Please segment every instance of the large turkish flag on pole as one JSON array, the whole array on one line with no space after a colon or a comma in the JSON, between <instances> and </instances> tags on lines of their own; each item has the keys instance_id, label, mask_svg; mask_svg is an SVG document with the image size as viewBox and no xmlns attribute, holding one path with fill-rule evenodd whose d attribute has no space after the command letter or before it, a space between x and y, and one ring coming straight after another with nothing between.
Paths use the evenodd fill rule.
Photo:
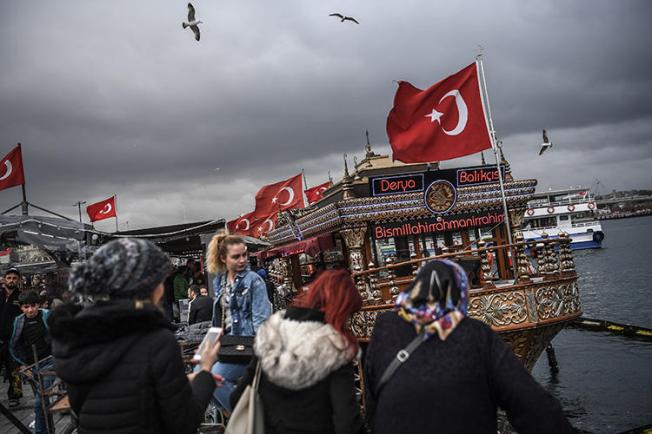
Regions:
<instances>
[{"instance_id":1,"label":"large turkish flag on pole","mask_svg":"<svg viewBox=\"0 0 652 434\"><path fill-rule=\"evenodd\" d=\"M113 217L117 217L115 198L115 196L109 198L99 202L92 204L87 207L87 213L91 222L93 222Z\"/></svg>"},{"instance_id":2,"label":"large turkish flag on pole","mask_svg":"<svg viewBox=\"0 0 652 434\"><path fill-rule=\"evenodd\" d=\"M23 169L21 147L19 143L16 147L0 160L0 190L1 190L20 185L25 185Z\"/></svg>"},{"instance_id":3,"label":"large turkish flag on pole","mask_svg":"<svg viewBox=\"0 0 652 434\"><path fill-rule=\"evenodd\" d=\"M406 163L427 162L451 159L479 152L492 146L480 90L477 65L474 63L433 85L425 90L421 90L404 81L399 82L399 86L394 99L394 106L389 113L387 121L387 132L393 152L393 158Z\"/></svg>"},{"instance_id":4,"label":"large turkish flag on pole","mask_svg":"<svg viewBox=\"0 0 652 434\"><path fill-rule=\"evenodd\" d=\"M293 208L301 208L305 207L302 192L302 178L300 173L288 179L272 184L264 186L256 193L256 204L254 212L256 219L267 219L270 215L275 214L281 211Z\"/></svg>"}]
</instances>

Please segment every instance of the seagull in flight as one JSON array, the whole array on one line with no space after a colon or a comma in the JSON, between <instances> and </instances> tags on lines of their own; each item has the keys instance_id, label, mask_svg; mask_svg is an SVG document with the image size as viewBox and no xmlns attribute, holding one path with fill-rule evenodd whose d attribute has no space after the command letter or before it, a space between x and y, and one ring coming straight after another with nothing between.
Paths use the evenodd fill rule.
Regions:
<instances>
[{"instance_id":1,"label":"seagull in flight","mask_svg":"<svg viewBox=\"0 0 652 434\"><path fill-rule=\"evenodd\" d=\"M539 152L539 156L543 154L546 150L552 147L552 143L549 141L546 130L544 128L543 133L543 143L541 144L541 148Z\"/></svg>"},{"instance_id":2,"label":"seagull in flight","mask_svg":"<svg viewBox=\"0 0 652 434\"><path fill-rule=\"evenodd\" d=\"M354 18L349 16L345 16L339 13L332 13L328 15L331 16L339 17L341 22L347 21L345 20L351 21L357 24L359 24L359 22Z\"/></svg>"},{"instance_id":3,"label":"seagull in flight","mask_svg":"<svg viewBox=\"0 0 652 434\"><path fill-rule=\"evenodd\" d=\"M198 25L203 22L195 19L195 9L191 3L188 3L187 8L188 6L188 22L183 22L182 25L183 29L189 27L193 32L195 36L196 41L200 41L200 31Z\"/></svg>"}]
</instances>

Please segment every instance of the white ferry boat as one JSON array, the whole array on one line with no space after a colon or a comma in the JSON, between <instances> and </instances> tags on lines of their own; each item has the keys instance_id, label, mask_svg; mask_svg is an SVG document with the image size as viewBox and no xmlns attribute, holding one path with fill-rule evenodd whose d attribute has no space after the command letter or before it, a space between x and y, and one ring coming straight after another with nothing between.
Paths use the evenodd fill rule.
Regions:
<instances>
[{"instance_id":1,"label":"white ferry boat","mask_svg":"<svg viewBox=\"0 0 652 434\"><path fill-rule=\"evenodd\" d=\"M604 237L601 225L597 218L597 207L593 197L588 189L579 187L560 190L551 190L544 192L535 193L529 202L524 216L523 233L526 240L534 240L541 239L541 234L545 232L552 238L557 237L561 231L568 233L572 239L571 248L576 250L583 249L600 248Z\"/></svg>"}]
</instances>

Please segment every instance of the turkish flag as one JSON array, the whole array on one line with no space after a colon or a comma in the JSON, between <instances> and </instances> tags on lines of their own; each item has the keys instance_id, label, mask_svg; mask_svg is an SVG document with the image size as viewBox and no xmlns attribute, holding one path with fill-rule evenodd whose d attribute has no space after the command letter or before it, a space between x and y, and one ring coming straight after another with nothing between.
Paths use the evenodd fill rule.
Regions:
<instances>
[{"instance_id":1,"label":"turkish flag","mask_svg":"<svg viewBox=\"0 0 652 434\"><path fill-rule=\"evenodd\" d=\"M393 152L393 158L406 163L427 162L451 159L479 152L492 146L480 91L477 67L475 63L423 90L418 89L407 82L401 81L394 99L394 106L389 113L386 126L389 139Z\"/></svg>"},{"instance_id":2,"label":"turkish flag","mask_svg":"<svg viewBox=\"0 0 652 434\"><path fill-rule=\"evenodd\" d=\"M91 222L93 222L113 217L117 217L115 198L115 196L109 198L99 202L89 205L86 210L88 215Z\"/></svg>"},{"instance_id":3,"label":"turkish flag","mask_svg":"<svg viewBox=\"0 0 652 434\"><path fill-rule=\"evenodd\" d=\"M19 143L15 148L6 155L0 162L0 190L1 190L20 185L25 185L23 168L21 147Z\"/></svg>"},{"instance_id":4,"label":"turkish flag","mask_svg":"<svg viewBox=\"0 0 652 434\"><path fill-rule=\"evenodd\" d=\"M306 197L309 204L313 204L313 203L317 202L323 198L323 193L329 188L333 185L331 181L328 181L324 183L316 186L309 189L305 190Z\"/></svg>"},{"instance_id":5,"label":"turkish flag","mask_svg":"<svg viewBox=\"0 0 652 434\"><path fill-rule=\"evenodd\" d=\"M301 180L303 175L299 174L286 180L264 186L256 193L256 204L254 212L255 218L263 220L271 215L287 209L296 208L304 208Z\"/></svg>"},{"instance_id":6,"label":"turkish flag","mask_svg":"<svg viewBox=\"0 0 652 434\"><path fill-rule=\"evenodd\" d=\"M265 218L258 221L251 227L250 235L257 238L267 235L270 231L275 229L277 223L278 215L275 211L274 213L270 215Z\"/></svg>"},{"instance_id":7,"label":"turkish flag","mask_svg":"<svg viewBox=\"0 0 652 434\"><path fill-rule=\"evenodd\" d=\"M254 212L250 212L239 217L231 221L227 222L227 228L230 233L235 234L250 235L253 226L259 223L255 218Z\"/></svg>"}]
</instances>

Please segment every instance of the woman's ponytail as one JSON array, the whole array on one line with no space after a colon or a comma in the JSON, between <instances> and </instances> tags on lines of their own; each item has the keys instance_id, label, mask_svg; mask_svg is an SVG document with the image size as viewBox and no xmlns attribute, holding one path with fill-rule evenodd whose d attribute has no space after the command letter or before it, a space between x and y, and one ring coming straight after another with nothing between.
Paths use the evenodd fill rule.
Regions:
<instances>
[{"instance_id":1,"label":"woman's ponytail","mask_svg":"<svg viewBox=\"0 0 652 434\"><path fill-rule=\"evenodd\" d=\"M245 244L244 240L240 237L235 235L230 235L225 231L218 231L212 238L207 247L206 259L207 269L209 273L214 274L226 272L226 265L222 258L222 257L227 255L227 249L229 245Z\"/></svg>"}]
</instances>

